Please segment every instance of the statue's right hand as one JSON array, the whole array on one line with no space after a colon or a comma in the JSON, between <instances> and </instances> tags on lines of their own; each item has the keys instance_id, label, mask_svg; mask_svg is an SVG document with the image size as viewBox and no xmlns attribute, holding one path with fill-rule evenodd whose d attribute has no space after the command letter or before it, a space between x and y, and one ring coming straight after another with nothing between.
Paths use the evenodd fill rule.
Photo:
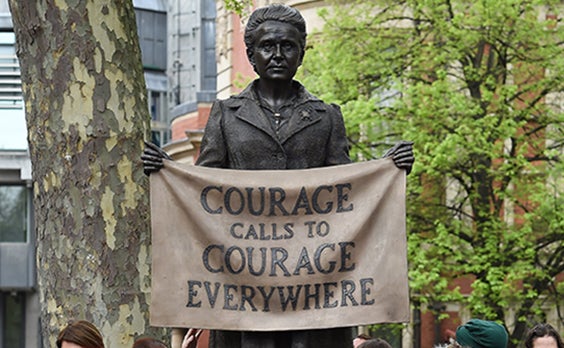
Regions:
<instances>
[{"instance_id":1,"label":"statue's right hand","mask_svg":"<svg viewBox=\"0 0 564 348\"><path fill-rule=\"evenodd\" d=\"M141 157L143 165L144 173L147 175L158 171L164 166L163 159L172 160L172 159L166 152L156 145L152 143L145 141L145 148Z\"/></svg>"}]
</instances>

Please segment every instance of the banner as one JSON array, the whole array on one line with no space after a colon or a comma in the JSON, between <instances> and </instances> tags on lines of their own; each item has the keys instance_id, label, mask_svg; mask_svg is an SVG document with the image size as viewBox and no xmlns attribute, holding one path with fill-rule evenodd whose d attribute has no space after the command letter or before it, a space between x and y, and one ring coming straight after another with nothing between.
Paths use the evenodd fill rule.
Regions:
<instances>
[{"instance_id":1,"label":"banner","mask_svg":"<svg viewBox=\"0 0 564 348\"><path fill-rule=\"evenodd\" d=\"M303 170L249 171L208 168L166 161L163 169L151 175L152 265L151 325L158 326L254 331L267 331L339 327L388 322L409 322L405 218L405 171L397 169L391 158L367 162Z\"/></svg>"}]
</instances>

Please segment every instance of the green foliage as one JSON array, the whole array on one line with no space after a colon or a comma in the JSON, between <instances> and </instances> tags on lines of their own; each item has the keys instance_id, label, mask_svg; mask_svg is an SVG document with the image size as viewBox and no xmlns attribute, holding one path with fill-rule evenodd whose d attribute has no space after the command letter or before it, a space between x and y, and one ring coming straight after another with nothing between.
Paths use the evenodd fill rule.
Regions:
<instances>
[{"instance_id":1,"label":"green foliage","mask_svg":"<svg viewBox=\"0 0 564 348\"><path fill-rule=\"evenodd\" d=\"M385 340L393 347L402 347L402 331L405 327L405 324L377 324L368 326L369 332L370 337L377 337Z\"/></svg>"},{"instance_id":2,"label":"green foliage","mask_svg":"<svg viewBox=\"0 0 564 348\"><path fill-rule=\"evenodd\" d=\"M312 47L306 55L299 77L306 87L326 101L341 104L355 160L377 158L399 138L415 141L416 162L408 184L408 208L410 283L413 294L422 303L461 301L476 316L500 320L515 317L514 339L520 339L528 324L538 319L545 301L563 304L563 286L554 280L564 271L564 191L562 154L564 150L564 117L562 99L564 87L564 27L555 17L563 11L560 1L507 0L503 1L374 0L332 3L332 9L320 12L327 22L322 32L310 36ZM452 280L474 279L471 294L463 294Z\"/></svg>"},{"instance_id":3,"label":"green foliage","mask_svg":"<svg viewBox=\"0 0 564 348\"><path fill-rule=\"evenodd\" d=\"M251 6L252 6L252 0L224 0L224 2L225 6L228 11L231 11L239 15L243 15L247 9Z\"/></svg>"}]
</instances>

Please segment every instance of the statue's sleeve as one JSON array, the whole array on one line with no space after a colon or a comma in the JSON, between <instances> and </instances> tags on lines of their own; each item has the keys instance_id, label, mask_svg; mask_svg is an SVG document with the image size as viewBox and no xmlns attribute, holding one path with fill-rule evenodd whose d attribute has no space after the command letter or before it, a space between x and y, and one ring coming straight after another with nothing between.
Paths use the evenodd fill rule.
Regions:
<instances>
[{"instance_id":1,"label":"statue's sleeve","mask_svg":"<svg viewBox=\"0 0 564 348\"><path fill-rule=\"evenodd\" d=\"M201 166L221 168L228 168L228 158L223 129L223 109L221 101L215 101L212 105L209 118L204 131L200 149L200 153L195 164Z\"/></svg>"},{"instance_id":2,"label":"statue's sleeve","mask_svg":"<svg viewBox=\"0 0 564 348\"><path fill-rule=\"evenodd\" d=\"M346 135L346 131L342 114L339 106L335 104L331 104L329 107L329 114L331 115L332 125L331 134L327 146L327 150L325 164L327 166L345 164L352 162L349 156L349 144Z\"/></svg>"}]
</instances>

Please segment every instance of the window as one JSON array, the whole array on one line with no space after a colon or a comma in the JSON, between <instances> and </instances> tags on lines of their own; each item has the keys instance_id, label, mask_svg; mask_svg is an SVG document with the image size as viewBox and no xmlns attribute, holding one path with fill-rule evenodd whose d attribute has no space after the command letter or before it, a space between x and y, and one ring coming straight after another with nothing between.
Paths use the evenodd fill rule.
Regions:
<instances>
[{"instance_id":1,"label":"window","mask_svg":"<svg viewBox=\"0 0 564 348\"><path fill-rule=\"evenodd\" d=\"M166 21L166 13L140 9L136 9L136 18L139 36L139 40L142 53L142 60L144 68L165 71L167 62L167 52L166 45L167 35L166 30L167 26Z\"/></svg>"},{"instance_id":2,"label":"window","mask_svg":"<svg viewBox=\"0 0 564 348\"><path fill-rule=\"evenodd\" d=\"M151 142L161 147L169 142L170 136L169 138L169 133L168 131L163 129L159 130L152 129L151 134Z\"/></svg>"},{"instance_id":3,"label":"window","mask_svg":"<svg viewBox=\"0 0 564 348\"><path fill-rule=\"evenodd\" d=\"M166 100L166 96L164 92L153 91L149 91L149 98L151 118L154 121L165 121L164 116L164 107Z\"/></svg>"},{"instance_id":4,"label":"window","mask_svg":"<svg viewBox=\"0 0 564 348\"><path fill-rule=\"evenodd\" d=\"M0 109L8 108L9 109L22 109L23 105L19 63L15 51L15 38L14 33L8 32L0 32Z\"/></svg>"},{"instance_id":5,"label":"window","mask_svg":"<svg viewBox=\"0 0 564 348\"><path fill-rule=\"evenodd\" d=\"M0 242L27 242L27 228L28 206L28 189L22 185L0 185Z\"/></svg>"},{"instance_id":6,"label":"window","mask_svg":"<svg viewBox=\"0 0 564 348\"><path fill-rule=\"evenodd\" d=\"M200 90L215 91L216 89L217 72L216 63L216 34L215 30L216 12L216 6L215 1L209 0L202 0L201 26L202 28L201 41L202 51L201 86Z\"/></svg>"},{"instance_id":7,"label":"window","mask_svg":"<svg viewBox=\"0 0 564 348\"><path fill-rule=\"evenodd\" d=\"M149 109L151 116L151 141L158 146L162 146L168 142L170 138L169 135L167 118L167 111L166 107L167 103L166 96L166 88L161 91L157 90L151 90L148 86L148 95Z\"/></svg>"},{"instance_id":8,"label":"window","mask_svg":"<svg viewBox=\"0 0 564 348\"><path fill-rule=\"evenodd\" d=\"M27 132L24 113L19 64L15 51L15 37L13 32L0 32L0 149L18 150L27 149Z\"/></svg>"},{"instance_id":9,"label":"window","mask_svg":"<svg viewBox=\"0 0 564 348\"><path fill-rule=\"evenodd\" d=\"M0 292L0 322L1 326L0 339L1 337L0 347L20 348L24 348L25 340L25 311L25 297L23 293L5 292Z\"/></svg>"}]
</instances>

